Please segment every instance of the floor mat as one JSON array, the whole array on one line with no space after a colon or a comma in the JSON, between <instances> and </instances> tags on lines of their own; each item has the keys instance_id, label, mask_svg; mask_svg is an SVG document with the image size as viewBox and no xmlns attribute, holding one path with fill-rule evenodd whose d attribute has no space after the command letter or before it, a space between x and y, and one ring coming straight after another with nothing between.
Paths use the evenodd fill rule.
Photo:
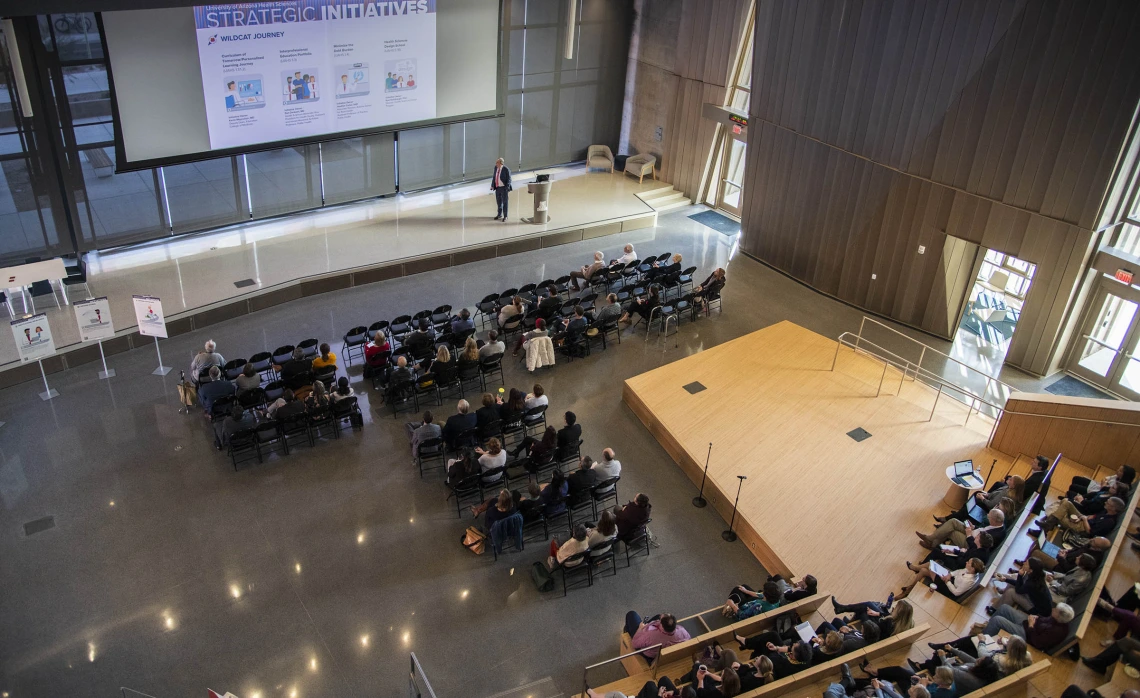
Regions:
<instances>
[{"instance_id":1,"label":"floor mat","mask_svg":"<svg viewBox=\"0 0 1140 698\"><path fill-rule=\"evenodd\" d=\"M733 235L738 234L741 230L741 223L715 211L704 211L687 217L726 235Z\"/></svg>"},{"instance_id":2,"label":"floor mat","mask_svg":"<svg viewBox=\"0 0 1140 698\"><path fill-rule=\"evenodd\" d=\"M1070 375L1066 375L1044 388L1048 392L1056 395L1105 399L1115 400L1117 398L1094 387Z\"/></svg>"}]
</instances>

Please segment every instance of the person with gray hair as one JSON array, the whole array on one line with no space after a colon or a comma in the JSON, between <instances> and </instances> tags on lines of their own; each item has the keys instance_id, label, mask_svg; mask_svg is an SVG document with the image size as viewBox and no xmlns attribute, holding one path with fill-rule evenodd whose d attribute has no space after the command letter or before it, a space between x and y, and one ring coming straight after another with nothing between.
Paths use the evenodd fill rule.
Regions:
<instances>
[{"instance_id":1,"label":"person with gray hair","mask_svg":"<svg viewBox=\"0 0 1140 698\"><path fill-rule=\"evenodd\" d=\"M621 472L621 463L616 459L614 450L611 448L605 448L602 452L602 457L600 461L594 463L592 468L597 474L599 481L608 479L619 476Z\"/></svg>"},{"instance_id":2,"label":"person with gray hair","mask_svg":"<svg viewBox=\"0 0 1140 698\"><path fill-rule=\"evenodd\" d=\"M205 342L204 350L195 355L190 366L189 372L192 383L198 384L199 376L203 370L215 366L221 368L226 363L224 357L216 351L216 344L214 340L210 339Z\"/></svg>"},{"instance_id":3,"label":"person with gray hair","mask_svg":"<svg viewBox=\"0 0 1140 698\"><path fill-rule=\"evenodd\" d=\"M922 546L928 549L935 550L940 545L948 542L963 549L971 549L978 546L980 534L987 531L993 537L995 546L1000 546L1005 536L1004 526L1005 522L1005 513L996 507L987 512L987 527L977 527L970 521L963 522L955 518L948 519L944 522L930 535L926 535L920 532L916 532Z\"/></svg>"},{"instance_id":4,"label":"person with gray hair","mask_svg":"<svg viewBox=\"0 0 1140 698\"><path fill-rule=\"evenodd\" d=\"M623 254L616 259L611 261L610 265L611 267L624 266L637 259L633 244L627 244L623 247Z\"/></svg>"},{"instance_id":5,"label":"person with gray hair","mask_svg":"<svg viewBox=\"0 0 1140 698\"><path fill-rule=\"evenodd\" d=\"M218 366L211 366L209 370L210 381L202 385L198 391L199 400L208 415L211 412L214 402L220 398L236 395L236 389L233 383L224 379Z\"/></svg>"},{"instance_id":6,"label":"person with gray hair","mask_svg":"<svg viewBox=\"0 0 1140 698\"><path fill-rule=\"evenodd\" d=\"M491 189L496 197L497 211L496 220L506 221L508 213L509 199L509 193L512 189L511 182L511 172L505 164L504 159L500 157L496 161L491 183Z\"/></svg>"},{"instance_id":7,"label":"person with gray hair","mask_svg":"<svg viewBox=\"0 0 1140 698\"><path fill-rule=\"evenodd\" d=\"M276 368L279 374L280 379L286 387L296 390L306 384L305 379L312 371L312 362L306 359L302 348L296 347L292 353L292 358Z\"/></svg>"},{"instance_id":8,"label":"person with gray hair","mask_svg":"<svg viewBox=\"0 0 1140 698\"><path fill-rule=\"evenodd\" d=\"M588 284L591 277L606 266L603 252L599 251L594 253L592 264L582 266L579 270L571 271L570 276L575 291L581 290L577 279L582 279L585 284Z\"/></svg>"},{"instance_id":9,"label":"person with gray hair","mask_svg":"<svg viewBox=\"0 0 1140 698\"><path fill-rule=\"evenodd\" d=\"M971 635L983 634L995 636L1002 630L1025 639L1028 644L1040 650L1047 651L1061 642L1068 636L1069 626L1075 616L1072 607L1065 603L1058 603L1049 616L1031 615L1009 605L998 608L987 623L975 623L971 630Z\"/></svg>"},{"instance_id":10,"label":"person with gray hair","mask_svg":"<svg viewBox=\"0 0 1140 698\"><path fill-rule=\"evenodd\" d=\"M457 404L457 413L447 418L442 430L442 436L449 449L471 445L458 443L459 437L469 430L477 429L477 415L470 411L470 404L465 400L461 399Z\"/></svg>"}]
</instances>

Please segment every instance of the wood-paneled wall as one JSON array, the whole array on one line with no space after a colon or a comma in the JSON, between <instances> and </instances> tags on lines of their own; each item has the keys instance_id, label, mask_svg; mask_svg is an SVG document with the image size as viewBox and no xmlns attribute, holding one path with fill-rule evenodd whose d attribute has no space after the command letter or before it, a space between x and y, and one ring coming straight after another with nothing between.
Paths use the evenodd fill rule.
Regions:
<instances>
[{"instance_id":1,"label":"wood-paneled wall","mask_svg":"<svg viewBox=\"0 0 1140 698\"><path fill-rule=\"evenodd\" d=\"M632 101L629 153L648 152L657 156L660 177L691 197L697 196L717 125L701 117L703 103L724 104L726 87L745 29L744 24L750 4L748 0L644 0L641 11L637 63L631 94L625 96ZM656 140L660 128L661 140Z\"/></svg>"},{"instance_id":2,"label":"wood-paneled wall","mask_svg":"<svg viewBox=\"0 0 1140 698\"><path fill-rule=\"evenodd\" d=\"M1059 341L1094 241L1092 232L1140 97L1140 43L1129 39L1140 26L1140 4L1124 0L1029 2L1021 0L848 0L758 0L750 131L743 199L743 250L828 294L946 338L955 330L963 298L950 298L939 274L952 260L944 258L948 235L1036 263L1038 271L1006 361L1036 373L1048 373L1058 361Z\"/></svg>"},{"instance_id":3,"label":"wood-paneled wall","mask_svg":"<svg viewBox=\"0 0 1140 698\"><path fill-rule=\"evenodd\" d=\"M1077 398L1051 395L1014 393L1007 401L1006 411L999 420L990 447L1014 456L1043 454L1051 458L1062 452L1068 458L1091 468L1101 465L1114 469L1124 464L1135 464L1140 458L1140 404L1101 399Z\"/></svg>"}]
</instances>

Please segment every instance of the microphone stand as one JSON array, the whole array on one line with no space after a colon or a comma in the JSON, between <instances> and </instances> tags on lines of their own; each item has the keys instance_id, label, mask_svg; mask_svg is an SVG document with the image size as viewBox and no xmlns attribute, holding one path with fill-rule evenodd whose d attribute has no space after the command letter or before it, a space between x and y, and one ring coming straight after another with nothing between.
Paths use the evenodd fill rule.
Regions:
<instances>
[{"instance_id":1,"label":"microphone stand","mask_svg":"<svg viewBox=\"0 0 1140 698\"><path fill-rule=\"evenodd\" d=\"M743 483L743 481L748 477L741 475L737 475L738 479L739 479L738 490L734 504L734 508L729 528L727 531L722 532L722 538L727 542L732 542L736 541L738 537L733 529L738 506L739 498Z\"/></svg>"},{"instance_id":2,"label":"microphone stand","mask_svg":"<svg viewBox=\"0 0 1140 698\"><path fill-rule=\"evenodd\" d=\"M693 498L692 505L698 508L704 508L707 504L707 502L703 496L703 490L707 478L707 474L709 466L709 460L711 456L712 443L710 441L708 454L706 458L706 464L703 475L699 493L697 497Z\"/></svg>"}]
</instances>

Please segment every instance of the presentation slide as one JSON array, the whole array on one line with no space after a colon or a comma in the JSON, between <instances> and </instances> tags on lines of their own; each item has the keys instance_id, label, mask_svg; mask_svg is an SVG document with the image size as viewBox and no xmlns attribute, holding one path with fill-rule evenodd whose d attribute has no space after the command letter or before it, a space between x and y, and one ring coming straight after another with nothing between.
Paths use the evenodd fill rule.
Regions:
<instances>
[{"instance_id":1,"label":"presentation slide","mask_svg":"<svg viewBox=\"0 0 1140 698\"><path fill-rule=\"evenodd\" d=\"M291 1L200 6L193 8L210 149L240 147L432 119L436 117L436 0L395 0L379 2L341 3L336 0L295 0Z\"/></svg>"}]
</instances>

